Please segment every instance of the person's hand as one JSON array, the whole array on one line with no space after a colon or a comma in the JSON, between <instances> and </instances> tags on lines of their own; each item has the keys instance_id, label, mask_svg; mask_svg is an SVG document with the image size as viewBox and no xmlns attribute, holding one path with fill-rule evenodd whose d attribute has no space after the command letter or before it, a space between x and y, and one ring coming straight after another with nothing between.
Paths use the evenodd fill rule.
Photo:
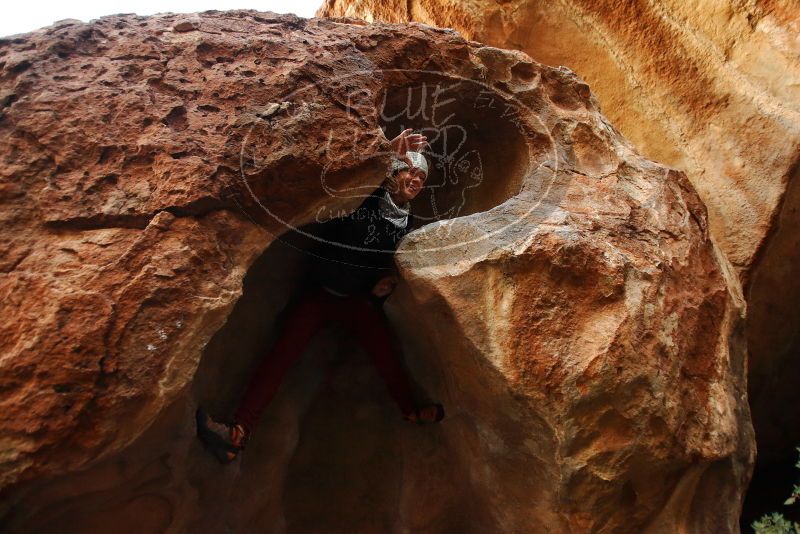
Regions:
<instances>
[{"instance_id":1,"label":"person's hand","mask_svg":"<svg viewBox=\"0 0 800 534\"><path fill-rule=\"evenodd\" d=\"M427 146L427 137L421 134L412 133L413 129L410 128L403 131L396 137L389 142L395 154L401 159L405 161L408 158L404 155L409 151L418 151Z\"/></svg>"},{"instance_id":2,"label":"person's hand","mask_svg":"<svg viewBox=\"0 0 800 534\"><path fill-rule=\"evenodd\" d=\"M393 290L398 281L397 277L394 275L387 275L379 280L375 285L372 290L372 295L379 297L383 297L389 295Z\"/></svg>"}]
</instances>

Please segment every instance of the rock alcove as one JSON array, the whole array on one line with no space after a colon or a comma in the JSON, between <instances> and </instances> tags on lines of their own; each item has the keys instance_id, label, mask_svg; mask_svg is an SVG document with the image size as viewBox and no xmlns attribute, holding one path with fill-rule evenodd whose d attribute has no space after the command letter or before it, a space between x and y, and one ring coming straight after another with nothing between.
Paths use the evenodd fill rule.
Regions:
<instances>
[{"instance_id":1,"label":"rock alcove","mask_svg":"<svg viewBox=\"0 0 800 534\"><path fill-rule=\"evenodd\" d=\"M370 25L348 20L311 20L236 10L189 16L112 16L87 24L70 22L1 43L3 111L2 213L12 230L6 234L2 289L12 307L3 334L2 520L10 531L85 530L150 531L531 531L733 531L752 462L752 434L743 383L742 301L726 261L709 238L706 210L684 175L643 158L602 115L588 86L570 70L536 64L528 56L466 41L453 32L419 25ZM443 186L432 217L459 207L459 216L431 222L405 238L396 257L404 280L386 305L420 390L448 405L448 419L436 428L404 425L363 354L345 339L321 335L289 377L240 463L223 468L198 447L191 415L199 398L219 414L229 411L256 357L271 341L280 310L303 274L303 243L273 241L290 225L305 228L335 192L377 185L389 159L379 131L426 125L348 109L353 85L400 107L404 89L436 80L407 72L439 72L444 80L473 80L520 104L514 120L463 106L454 119L470 127L466 148L486 147L480 195L460 197L459 185L441 168ZM337 196L333 208L353 209L357 199ZM295 98L302 83L312 88ZM358 83L340 83L350 73Z\"/></svg>"},{"instance_id":2,"label":"rock alcove","mask_svg":"<svg viewBox=\"0 0 800 534\"><path fill-rule=\"evenodd\" d=\"M436 468L424 485L451 485L465 476L463 460L437 428L415 428L400 420L398 411L362 349L341 332L328 328L314 338L299 364L288 375L274 406L269 407L240 465L247 478L270 489L271 510L289 532L309 532L324 526L327 531L350 531L354 528L390 532L398 522L400 506L413 497L406 484L423 466ZM426 152L432 164L425 189L412 206L421 226L429 222L479 213L498 206L518 192L531 161L523 132L495 109L481 110L474 104L488 95L503 99L495 90L474 82L427 75L413 84L387 90L381 108L382 127L389 139L408 126L427 134L432 144ZM320 224L311 223L282 234L249 269L243 284L243 293L227 321L207 346L193 381L193 401L207 403L218 415L232 412L252 370L269 349L281 325L282 309L307 279L308 253ZM411 303L391 300L385 305L401 336L396 342L412 378L417 400L432 400L426 389L442 390L447 370L439 367L441 360L429 358L437 349L407 317L417 313L435 322L436 318ZM440 518L434 530L460 530L492 525L486 512L473 505L476 498L468 488L432 505L452 509L471 505L473 514ZM446 83L449 104L437 108L429 94ZM324 212L345 212L334 195ZM447 123L435 125L434 109L447 113ZM213 486L213 469L204 483ZM239 489L225 489L244 496ZM407 506L423 506L410 500Z\"/></svg>"}]
</instances>

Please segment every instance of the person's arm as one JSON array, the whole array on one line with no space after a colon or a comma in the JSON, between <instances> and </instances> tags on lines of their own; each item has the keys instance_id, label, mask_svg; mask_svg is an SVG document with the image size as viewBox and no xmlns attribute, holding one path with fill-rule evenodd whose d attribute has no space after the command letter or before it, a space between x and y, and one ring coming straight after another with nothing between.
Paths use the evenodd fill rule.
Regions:
<instances>
[{"instance_id":1,"label":"person's arm","mask_svg":"<svg viewBox=\"0 0 800 534\"><path fill-rule=\"evenodd\" d=\"M382 297L390 294L394 289L399 280L399 273L393 261L393 263L390 272L379 279L373 288L372 294L379 297ZM408 221L405 229L405 233L412 232L416 219L413 213L408 213Z\"/></svg>"},{"instance_id":2,"label":"person's arm","mask_svg":"<svg viewBox=\"0 0 800 534\"><path fill-rule=\"evenodd\" d=\"M393 291L399 280L399 272L396 265L393 260L391 267L387 270L388 272L378 279L372 290L372 294L379 297L387 296ZM413 222L412 216L409 212L409 220L406 227L406 233L411 231L411 226Z\"/></svg>"},{"instance_id":3,"label":"person's arm","mask_svg":"<svg viewBox=\"0 0 800 534\"><path fill-rule=\"evenodd\" d=\"M427 137L421 134L413 134L413 129L409 128L404 130L396 137L390 141L390 145L393 151L398 158L404 161L411 167L411 162L407 160L406 152L411 151L419 151L427 145Z\"/></svg>"}]
</instances>

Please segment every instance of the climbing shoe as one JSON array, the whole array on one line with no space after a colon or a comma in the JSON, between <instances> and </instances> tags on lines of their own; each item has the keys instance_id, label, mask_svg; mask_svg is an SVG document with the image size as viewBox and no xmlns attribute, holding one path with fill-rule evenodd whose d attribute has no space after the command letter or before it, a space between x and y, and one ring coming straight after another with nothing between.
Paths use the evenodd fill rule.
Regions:
<instances>
[{"instance_id":1,"label":"climbing shoe","mask_svg":"<svg viewBox=\"0 0 800 534\"><path fill-rule=\"evenodd\" d=\"M196 412L197 435L206 447L217 459L220 463L225 464L229 463L237 457L239 452L243 450L249 436L242 425L234 424L228 424L216 421L200 406Z\"/></svg>"},{"instance_id":2,"label":"climbing shoe","mask_svg":"<svg viewBox=\"0 0 800 534\"><path fill-rule=\"evenodd\" d=\"M415 409L415 411L405 416L405 419L410 422L416 423L420 425L436 423L440 422L444 417L444 409L442 404L436 403L435 404L427 405L423 407Z\"/></svg>"}]
</instances>

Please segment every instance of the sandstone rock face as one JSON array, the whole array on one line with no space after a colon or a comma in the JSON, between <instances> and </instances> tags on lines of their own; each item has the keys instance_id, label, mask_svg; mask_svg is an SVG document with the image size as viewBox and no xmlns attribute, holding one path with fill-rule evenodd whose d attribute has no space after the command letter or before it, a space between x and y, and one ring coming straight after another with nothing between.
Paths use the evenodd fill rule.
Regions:
<instances>
[{"instance_id":1,"label":"sandstone rock face","mask_svg":"<svg viewBox=\"0 0 800 534\"><path fill-rule=\"evenodd\" d=\"M750 392L761 460L768 462L784 457L793 465L800 436L798 382L800 378L800 314L796 311L800 291L798 229L800 222L800 196L797 192L800 164L800 9L794 0L739 2L680 2L671 0L618 2L570 0L564 2L415 0L410 2L361 0L327 0L319 16L349 16L391 22L415 21L455 29L466 37L499 47L524 51L536 60L573 69L591 86L608 118L647 157L685 171L708 208L712 236L736 268L747 290L750 363Z\"/></svg>"},{"instance_id":2,"label":"sandstone rock face","mask_svg":"<svg viewBox=\"0 0 800 534\"><path fill-rule=\"evenodd\" d=\"M647 160L601 115L590 88L570 70L539 65L523 53L498 50L433 27L311 19L240 11L186 16L110 16L88 24L69 22L0 42L2 113L0 120L3 329L0 365L2 523L11 531L329 532L734 531L755 454L746 393L743 300L732 268L710 239L706 209L684 174ZM291 372L240 461L221 468L194 437L193 409L201 401L218 413L231 410L250 371L275 335L278 314L302 276L308 227L330 213L352 210L383 178L388 161L386 139L405 127L424 128L431 139L431 175L413 210L427 223L404 238L396 258L404 280L385 304L421 394L443 401L449 416L437 427L409 427L399 416L363 353L351 341L328 332L313 342L301 363Z\"/></svg>"},{"instance_id":3,"label":"sandstone rock face","mask_svg":"<svg viewBox=\"0 0 800 534\"><path fill-rule=\"evenodd\" d=\"M800 149L800 16L795 1L719 2L613 2L574 0L552 3L517 0L512 2L427 0L407 2L378 2L370 0L327 0L318 16L347 16L391 22L417 21L455 29L465 37L503 48L522 50L545 64L569 66L591 85L610 121L648 157L685 171L707 205L713 235L736 268L748 269L771 228Z\"/></svg>"}]
</instances>

